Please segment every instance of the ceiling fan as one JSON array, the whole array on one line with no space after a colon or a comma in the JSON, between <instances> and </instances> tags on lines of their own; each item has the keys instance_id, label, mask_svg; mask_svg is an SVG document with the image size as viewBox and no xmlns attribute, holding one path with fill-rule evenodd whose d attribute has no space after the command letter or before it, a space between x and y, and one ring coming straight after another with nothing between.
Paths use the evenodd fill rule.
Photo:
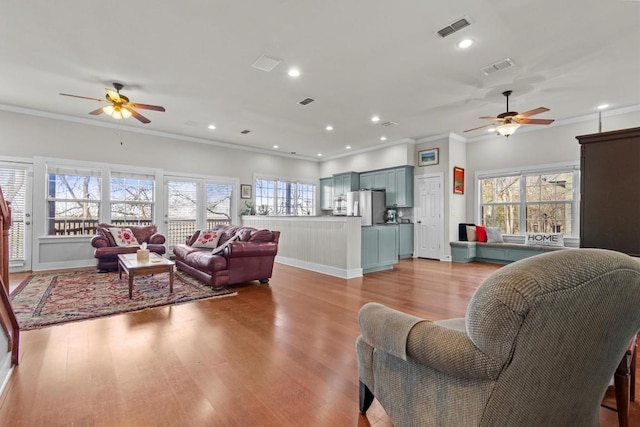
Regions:
<instances>
[{"instance_id":1,"label":"ceiling fan","mask_svg":"<svg viewBox=\"0 0 640 427\"><path fill-rule=\"evenodd\" d=\"M160 106L136 103L130 102L128 97L120 94L120 90L125 86L122 83L112 83L116 91L106 88L106 99L101 99L61 93L60 95L92 100L111 104L89 112L92 115L98 115L104 113L108 114L115 119L124 119L132 116L141 122L147 124L150 120L136 111L134 108L165 112L165 108Z\"/></svg>"},{"instance_id":2,"label":"ceiling fan","mask_svg":"<svg viewBox=\"0 0 640 427\"><path fill-rule=\"evenodd\" d=\"M479 118L503 123L495 128L499 134L509 137L519 128L521 124L528 124L547 125L555 121L552 119L530 119L528 117L548 111L550 110L545 107L541 107L521 113L509 111L509 97L512 93L511 89L502 93L506 98L506 112L500 114L496 117L484 116ZM493 123L466 130L463 132L468 132L490 126L496 126Z\"/></svg>"}]
</instances>

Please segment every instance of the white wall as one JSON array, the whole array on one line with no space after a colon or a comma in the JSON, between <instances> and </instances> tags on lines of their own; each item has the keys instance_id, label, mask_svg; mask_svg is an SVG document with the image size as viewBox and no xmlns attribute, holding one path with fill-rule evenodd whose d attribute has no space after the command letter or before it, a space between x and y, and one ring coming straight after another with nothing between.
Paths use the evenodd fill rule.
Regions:
<instances>
[{"instance_id":1,"label":"white wall","mask_svg":"<svg viewBox=\"0 0 640 427\"><path fill-rule=\"evenodd\" d=\"M385 146L378 149L355 154L331 160L324 161L320 166L320 177L330 177L335 174L346 172L365 172L369 171L407 165L414 165L413 161L414 157L414 148L412 143L406 142L389 146Z\"/></svg>"},{"instance_id":2,"label":"white wall","mask_svg":"<svg viewBox=\"0 0 640 427\"><path fill-rule=\"evenodd\" d=\"M245 150L235 149L196 142L189 138L181 139L129 131L120 132L113 128L12 112L0 111L0 157L6 160L14 158L32 159L36 167L43 165L42 158L51 158L148 168L160 170L165 174L178 173L227 178L233 181L253 185L254 174L292 178L318 183L320 166L318 162L284 157ZM95 265L88 237L54 237L44 236L45 212L43 191L34 191L33 216L33 231L33 270L38 270ZM34 170L34 178L42 179L44 170ZM156 198L156 205L162 205L164 199ZM34 189L41 189L44 185L43 181L39 186L34 183ZM158 225L162 229L164 225L158 220ZM236 202L240 205L239 194Z\"/></svg>"}]
</instances>

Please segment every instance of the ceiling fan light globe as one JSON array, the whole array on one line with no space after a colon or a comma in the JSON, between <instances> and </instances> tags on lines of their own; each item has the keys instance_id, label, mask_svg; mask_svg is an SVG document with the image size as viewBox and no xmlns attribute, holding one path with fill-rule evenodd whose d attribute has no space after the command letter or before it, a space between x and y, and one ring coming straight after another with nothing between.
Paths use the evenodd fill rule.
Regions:
<instances>
[{"instance_id":1,"label":"ceiling fan light globe","mask_svg":"<svg viewBox=\"0 0 640 427\"><path fill-rule=\"evenodd\" d=\"M520 124L512 122L513 123L507 123L496 127L496 131L500 134L504 136L508 137L514 133L520 126Z\"/></svg>"},{"instance_id":2,"label":"ceiling fan light globe","mask_svg":"<svg viewBox=\"0 0 640 427\"><path fill-rule=\"evenodd\" d=\"M131 117L132 115L131 111L126 108L121 108L122 119L123 118L125 119Z\"/></svg>"},{"instance_id":3,"label":"ceiling fan light globe","mask_svg":"<svg viewBox=\"0 0 640 427\"><path fill-rule=\"evenodd\" d=\"M108 105L108 106L103 107L103 112L109 115L112 115L114 111L114 107L112 105Z\"/></svg>"}]
</instances>

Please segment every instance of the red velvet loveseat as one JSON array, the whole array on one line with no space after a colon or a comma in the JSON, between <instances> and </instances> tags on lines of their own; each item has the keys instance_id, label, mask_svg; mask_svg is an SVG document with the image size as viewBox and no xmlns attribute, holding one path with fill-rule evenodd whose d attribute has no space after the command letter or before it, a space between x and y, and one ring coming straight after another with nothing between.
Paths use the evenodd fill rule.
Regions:
<instances>
[{"instance_id":1,"label":"red velvet loveseat","mask_svg":"<svg viewBox=\"0 0 640 427\"><path fill-rule=\"evenodd\" d=\"M110 231L110 228L129 228L132 232L139 244L147 243L147 249L160 255L166 253L165 242L165 236L157 232L157 225L131 226L125 227L101 223L98 226L96 235L91 240L91 245L95 248L94 255L97 260L97 270L102 272L118 269L118 261L117 257L119 254L134 253L139 249L139 245L123 246L118 246L113 236Z\"/></svg>"},{"instance_id":2,"label":"red velvet loveseat","mask_svg":"<svg viewBox=\"0 0 640 427\"><path fill-rule=\"evenodd\" d=\"M211 248L194 247L193 244L197 241L201 231L196 231L193 235L188 237L185 244L179 244L173 247L173 251L177 268L209 284L216 290L231 285L259 279L260 283L267 283L271 277L275 257L278 249L279 231L260 230L255 228L229 225L219 225L213 228L221 234L217 245L225 247L217 254L213 254Z\"/></svg>"}]
</instances>

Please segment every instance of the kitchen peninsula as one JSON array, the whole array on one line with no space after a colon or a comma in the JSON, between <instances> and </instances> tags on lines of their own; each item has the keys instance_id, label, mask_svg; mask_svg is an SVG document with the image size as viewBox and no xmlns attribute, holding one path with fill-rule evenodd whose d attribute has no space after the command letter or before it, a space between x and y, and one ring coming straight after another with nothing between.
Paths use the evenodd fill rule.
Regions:
<instances>
[{"instance_id":1,"label":"kitchen peninsula","mask_svg":"<svg viewBox=\"0 0 640 427\"><path fill-rule=\"evenodd\" d=\"M367 247L365 253L369 252L372 245L379 245L380 239L366 238L375 227L361 227L361 218L349 216L242 216L242 225L273 230L277 230L281 232L276 262L347 279L361 277L363 272L375 271L389 268L397 261L397 257L392 263L381 268L371 268L370 261L364 267L362 263L362 256L363 230ZM383 249L390 245L396 248L395 233L393 238L388 238L389 242L381 242Z\"/></svg>"}]
</instances>

